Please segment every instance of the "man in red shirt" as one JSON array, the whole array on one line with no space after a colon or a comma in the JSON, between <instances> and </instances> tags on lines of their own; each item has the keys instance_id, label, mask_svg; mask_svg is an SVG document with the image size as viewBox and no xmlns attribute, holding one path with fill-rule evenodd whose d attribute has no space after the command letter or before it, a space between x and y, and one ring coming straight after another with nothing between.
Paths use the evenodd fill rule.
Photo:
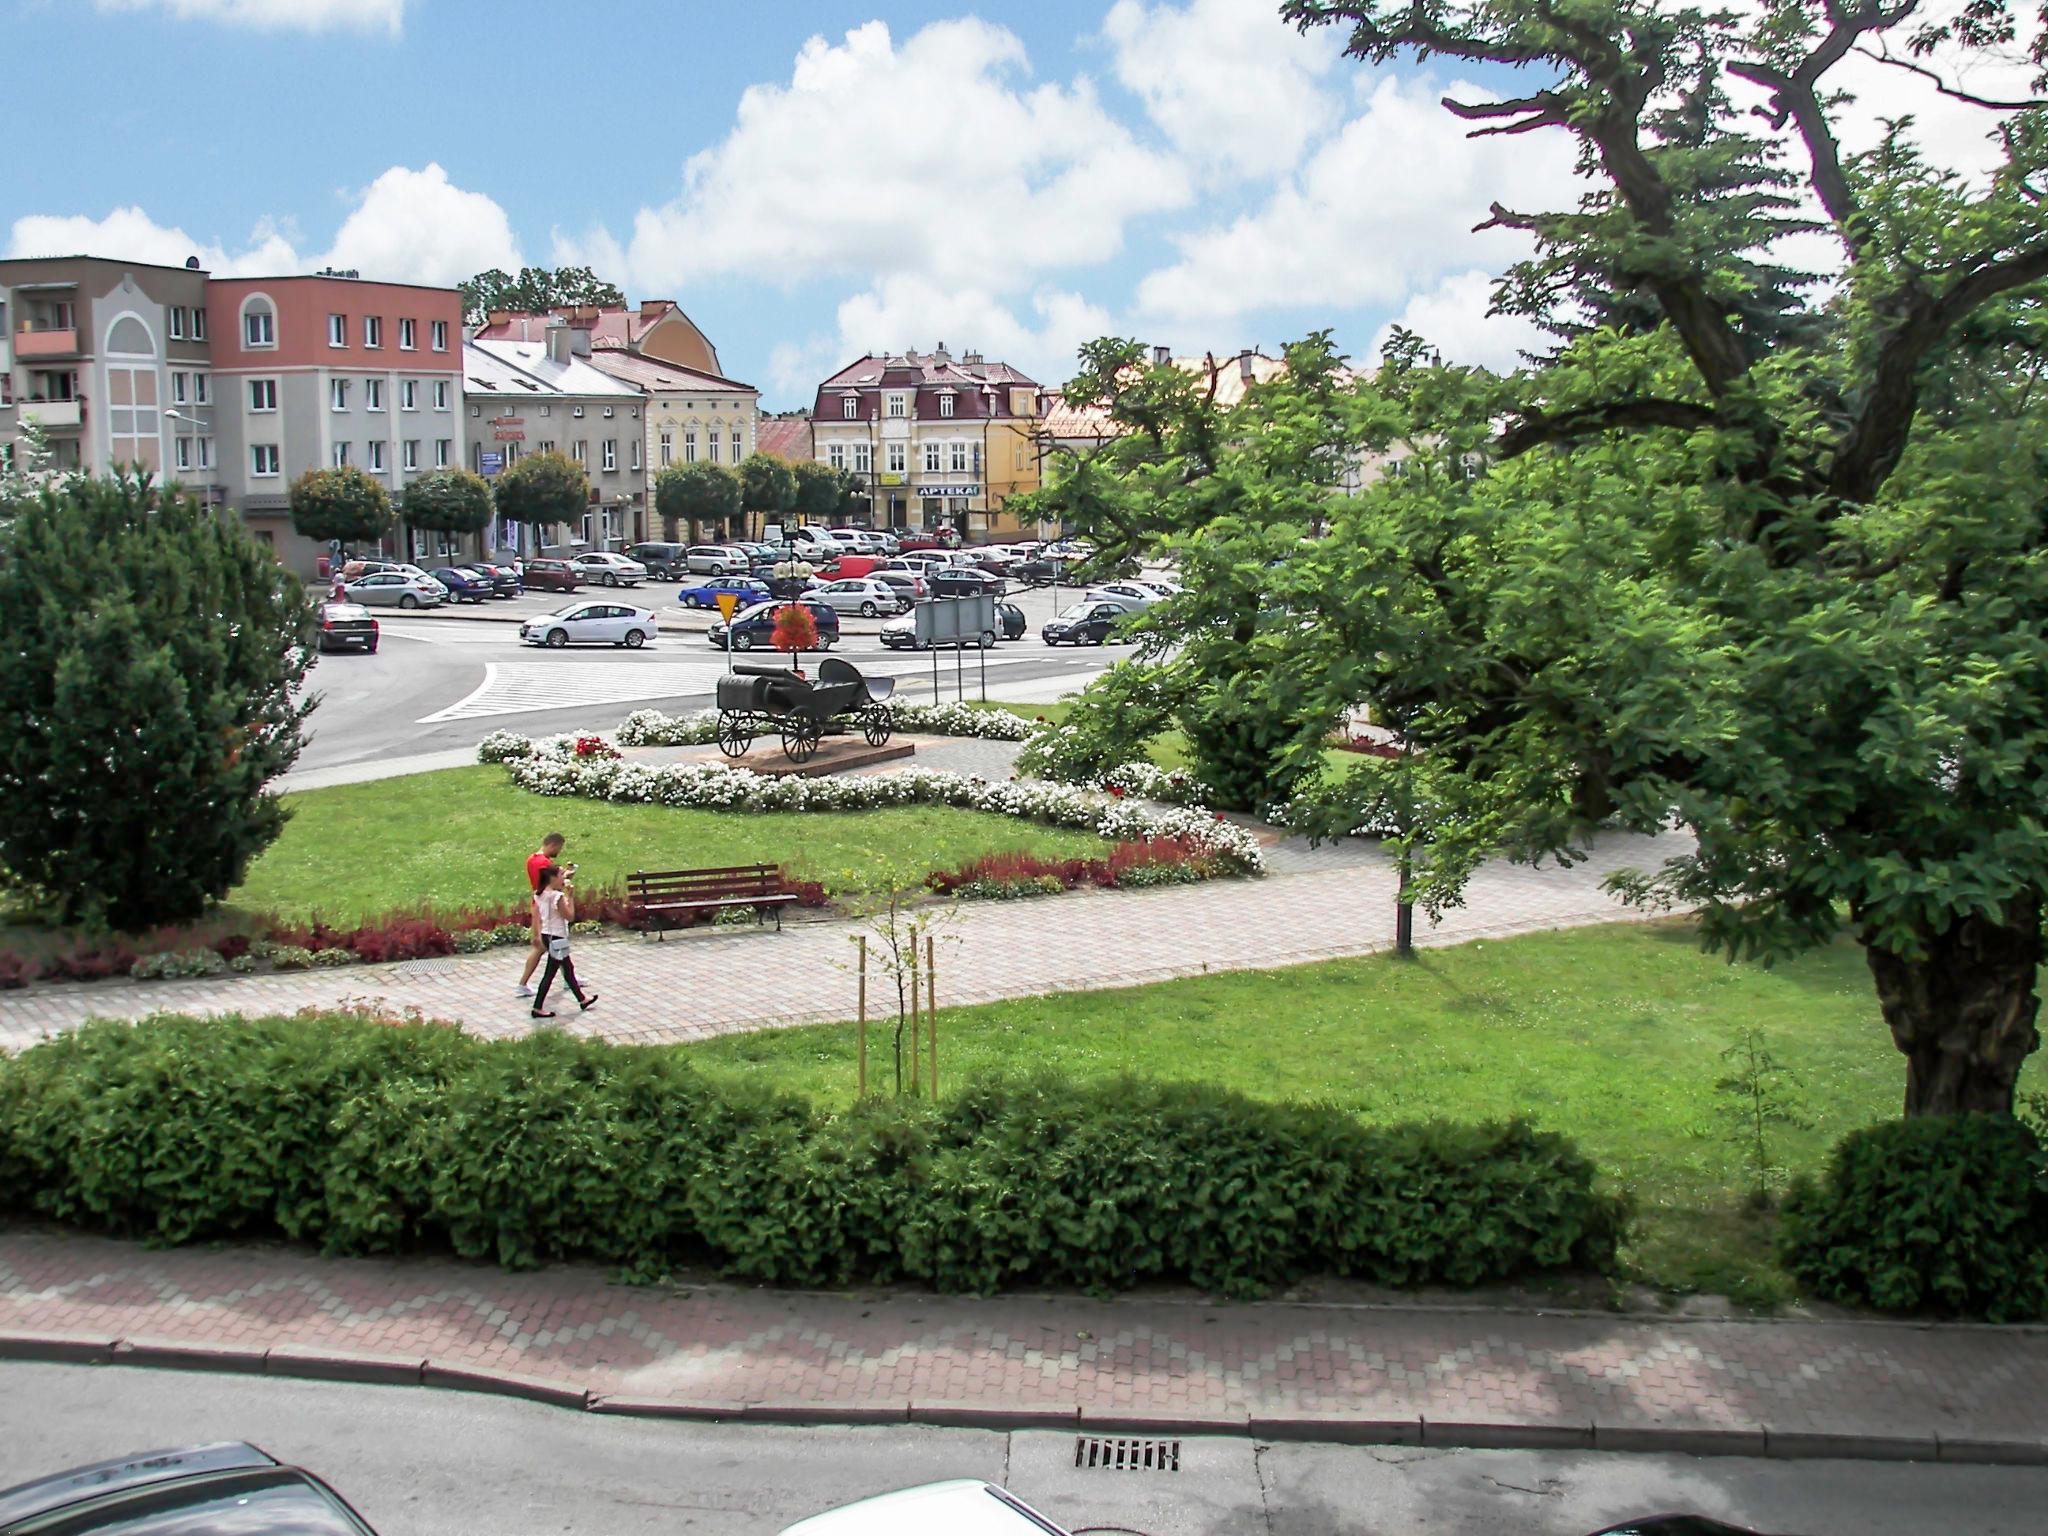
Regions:
<instances>
[{"instance_id":1,"label":"man in red shirt","mask_svg":"<svg viewBox=\"0 0 2048 1536\"><path fill-rule=\"evenodd\" d=\"M542 870L558 861L566 840L559 832L551 832L542 841L538 850L525 861L530 894L538 890ZM517 990L517 996L533 996L532 977L545 955L545 940L541 935L537 913L531 917L532 939Z\"/></svg>"}]
</instances>

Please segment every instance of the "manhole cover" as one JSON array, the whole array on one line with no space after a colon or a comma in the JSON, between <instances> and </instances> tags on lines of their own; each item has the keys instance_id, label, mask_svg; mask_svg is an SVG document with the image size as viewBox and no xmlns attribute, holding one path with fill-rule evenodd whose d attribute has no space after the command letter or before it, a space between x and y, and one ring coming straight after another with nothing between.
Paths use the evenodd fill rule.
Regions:
<instances>
[{"instance_id":1,"label":"manhole cover","mask_svg":"<svg viewBox=\"0 0 2048 1536\"><path fill-rule=\"evenodd\" d=\"M1078 1468L1131 1471L1176 1472L1180 1469L1180 1441L1094 1436L1077 1437L1074 1465Z\"/></svg>"},{"instance_id":2,"label":"manhole cover","mask_svg":"<svg viewBox=\"0 0 2048 1536\"><path fill-rule=\"evenodd\" d=\"M393 975L398 978L413 979L442 977L455 974L458 970L457 961L451 957L441 957L416 960L402 963L394 968Z\"/></svg>"}]
</instances>

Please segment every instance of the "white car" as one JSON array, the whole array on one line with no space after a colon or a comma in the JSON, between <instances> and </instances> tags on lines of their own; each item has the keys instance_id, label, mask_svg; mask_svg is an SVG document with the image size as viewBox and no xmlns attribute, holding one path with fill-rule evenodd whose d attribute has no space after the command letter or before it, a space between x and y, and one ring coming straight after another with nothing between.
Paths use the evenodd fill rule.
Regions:
<instances>
[{"instance_id":1,"label":"white car","mask_svg":"<svg viewBox=\"0 0 2048 1536\"><path fill-rule=\"evenodd\" d=\"M863 577L831 581L815 589L810 596L824 602L839 613L856 613L870 617L901 612L908 604L904 596L896 587L871 578Z\"/></svg>"},{"instance_id":2,"label":"white car","mask_svg":"<svg viewBox=\"0 0 2048 1536\"><path fill-rule=\"evenodd\" d=\"M1165 594L1158 592L1146 583L1125 580L1105 584L1087 589L1082 598L1084 602L1116 602L1133 611L1141 611L1165 599Z\"/></svg>"},{"instance_id":3,"label":"white car","mask_svg":"<svg viewBox=\"0 0 2048 1536\"><path fill-rule=\"evenodd\" d=\"M836 528L827 531L843 552L867 555L879 555L883 553L882 543L878 536L868 530L848 528Z\"/></svg>"},{"instance_id":4,"label":"white car","mask_svg":"<svg viewBox=\"0 0 2048 1536\"><path fill-rule=\"evenodd\" d=\"M658 631L654 614L647 610L606 601L574 602L552 613L522 623L518 634L524 642L558 649L571 644L607 644L635 649L656 637Z\"/></svg>"},{"instance_id":5,"label":"white car","mask_svg":"<svg viewBox=\"0 0 2048 1536\"><path fill-rule=\"evenodd\" d=\"M1001 1487L976 1480L954 1480L915 1487L875 1497L807 1518L785 1528L780 1536L1071 1536L1065 1530Z\"/></svg>"},{"instance_id":6,"label":"white car","mask_svg":"<svg viewBox=\"0 0 2048 1536\"><path fill-rule=\"evenodd\" d=\"M623 556L608 552L589 552L575 557L568 563L580 580L596 585L614 586L637 585L648 578L647 566Z\"/></svg>"}]
</instances>

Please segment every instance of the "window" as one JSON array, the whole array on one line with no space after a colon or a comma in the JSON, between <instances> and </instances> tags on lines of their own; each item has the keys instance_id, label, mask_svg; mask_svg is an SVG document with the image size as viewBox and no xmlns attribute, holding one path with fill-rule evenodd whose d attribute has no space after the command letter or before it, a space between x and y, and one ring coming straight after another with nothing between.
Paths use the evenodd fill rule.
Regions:
<instances>
[{"instance_id":1,"label":"window","mask_svg":"<svg viewBox=\"0 0 2048 1536\"><path fill-rule=\"evenodd\" d=\"M364 316L364 347L369 348L382 348L382 317Z\"/></svg>"},{"instance_id":2,"label":"window","mask_svg":"<svg viewBox=\"0 0 2048 1536\"><path fill-rule=\"evenodd\" d=\"M872 445L865 443L858 443L853 446L853 469L856 474L866 475L872 472Z\"/></svg>"},{"instance_id":3,"label":"window","mask_svg":"<svg viewBox=\"0 0 2048 1536\"><path fill-rule=\"evenodd\" d=\"M843 415L845 419L856 419L858 412L858 402L856 397L848 394L843 401Z\"/></svg>"},{"instance_id":4,"label":"window","mask_svg":"<svg viewBox=\"0 0 2048 1536\"><path fill-rule=\"evenodd\" d=\"M587 464L588 456L588 440L576 440L572 446L572 457L577 464Z\"/></svg>"},{"instance_id":5,"label":"window","mask_svg":"<svg viewBox=\"0 0 2048 1536\"><path fill-rule=\"evenodd\" d=\"M544 418L551 416L551 405L543 403L539 408L539 415Z\"/></svg>"},{"instance_id":6,"label":"window","mask_svg":"<svg viewBox=\"0 0 2048 1536\"><path fill-rule=\"evenodd\" d=\"M539 440L536 445L537 451L550 454L556 450L556 444L554 440Z\"/></svg>"},{"instance_id":7,"label":"window","mask_svg":"<svg viewBox=\"0 0 2048 1536\"><path fill-rule=\"evenodd\" d=\"M203 372L197 372L192 375L193 385L193 399L195 404L203 406L211 404L210 374Z\"/></svg>"},{"instance_id":8,"label":"window","mask_svg":"<svg viewBox=\"0 0 2048 1536\"><path fill-rule=\"evenodd\" d=\"M332 463L334 467L339 468L347 467L350 462L350 444L344 441L334 443L332 450Z\"/></svg>"},{"instance_id":9,"label":"window","mask_svg":"<svg viewBox=\"0 0 2048 1536\"><path fill-rule=\"evenodd\" d=\"M968 467L968 445L960 440L951 443L950 470L956 473L965 472Z\"/></svg>"},{"instance_id":10,"label":"window","mask_svg":"<svg viewBox=\"0 0 2048 1536\"><path fill-rule=\"evenodd\" d=\"M405 411L417 411L417 380L407 379L400 381L400 410Z\"/></svg>"},{"instance_id":11,"label":"window","mask_svg":"<svg viewBox=\"0 0 2048 1536\"><path fill-rule=\"evenodd\" d=\"M721 440L719 430L714 426L707 433L709 460L715 464L721 460Z\"/></svg>"},{"instance_id":12,"label":"window","mask_svg":"<svg viewBox=\"0 0 2048 1536\"><path fill-rule=\"evenodd\" d=\"M446 411L450 409L450 388L448 382L444 380L436 380L433 386L433 399L434 409L438 411Z\"/></svg>"},{"instance_id":13,"label":"window","mask_svg":"<svg viewBox=\"0 0 2048 1536\"><path fill-rule=\"evenodd\" d=\"M905 471L907 457L905 444L899 441L887 444L887 471L899 475Z\"/></svg>"},{"instance_id":14,"label":"window","mask_svg":"<svg viewBox=\"0 0 2048 1536\"><path fill-rule=\"evenodd\" d=\"M330 409L339 412L348 410L348 380L337 378L330 380Z\"/></svg>"},{"instance_id":15,"label":"window","mask_svg":"<svg viewBox=\"0 0 2048 1536\"><path fill-rule=\"evenodd\" d=\"M436 441L435 463L437 468L445 468L449 466L451 460L452 440L444 438Z\"/></svg>"},{"instance_id":16,"label":"window","mask_svg":"<svg viewBox=\"0 0 2048 1536\"><path fill-rule=\"evenodd\" d=\"M364 408L369 411L384 411L382 384L382 379L369 378L364 380Z\"/></svg>"},{"instance_id":17,"label":"window","mask_svg":"<svg viewBox=\"0 0 2048 1536\"><path fill-rule=\"evenodd\" d=\"M579 420L585 416L585 407L579 404L574 406L572 410L572 415Z\"/></svg>"},{"instance_id":18,"label":"window","mask_svg":"<svg viewBox=\"0 0 2048 1536\"><path fill-rule=\"evenodd\" d=\"M901 393L890 393L887 398L887 414L892 418L903 418L908 414L907 397Z\"/></svg>"},{"instance_id":19,"label":"window","mask_svg":"<svg viewBox=\"0 0 2048 1536\"><path fill-rule=\"evenodd\" d=\"M175 464L177 469L183 471L193 468L192 439L181 435L175 439Z\"/></svg>"},{"instance_id":20,"label":"window","mask_svg":"<svg viewBox=\"0 0 2048 1536\"><path fill-rule=\"evenodd\" d=\"M386 444L381 440L372 439L367 446L367 467L371 472L381 473L386 469L385 454Z\"/></svg>"},{"instance_id":21,"label":"window","mask_svg":"<svg viewBox=\"0 0 2048 1536\"><path fill-rule=\"evenodd\" d=\"M448 351L448 326L446 321L437 320L433 322L431 328L432 346L435 351Z\"/></svg>"},{"instance_id":22,"label":"window","mask_svg":"<svg viewBox=\"0 0 2048 1536\"><path fill-rule=\"evenodd\" d=\"M507 441L502 446L505 466L509 467L517 461L520 456L521 446L517 441Z\"/></svg>"},{"instance_id":23,"label":"window","mask_svg":"<svg viewBox=\"0 0 2048 1536\"><path fill-rule=\"evenodd\" d=\"M273 348L276 344L274 314L267 308L251 308L244 313L245 346L252 348Z\"/></svg>"},{"instance_id":24,"label":"window","mask_svg":"<svg viewBox=\"0 0 2048 1536\"><path fill-rule=\"evenodd\" d=\"M941 448L937 442L928 442L923 445L923 468L926 473L938 473L941 469Z\"/></svg>"},{"instance_id":25,"label":"window","mask_svg":"<svg viewBox=\"0 0 2048 1536\"><path fill-rule=\"evenodd\" d=\"M642 467L642 446L640 438L636 436L629 440L630 457L629 462L629 470L636 472L640 471Z\"/></svg>"},{"instance_id":26,"label":"window","mask_svg":"<svg viewBox=\"0 0 2048 1536\"><path fill-rule=\"evenodd\" d=\"M480 418L481 412L481 407L477 404L471 404L469 408L469 414L471 418Z\"/></svg>"},{"instance_id":27,"label":"window","mask_svg":"<svg viewBox=\"0 0 2048 1536\"><path fill-rule=\"evenodd\" d=\"M838 443L830 443L827 450L827 462L830 468L837 470L844 470L846 458L845 445Z\"/></svg>"},{"instance_id":28,"label":"window","mask_svg":"<svg viewBox=\"0 0 2048 1536\"><path fill-rule=\"evenodd\" d=\"M257 379L249 381L249 408L251 412L269 413L277 411L277 381L273 379Z\"/></svg>"},{"instance_id":29,"label":"window","mask_svg":"<svg viewBox=\"0 0 2048 1536\"><path fill-rule=\"evenodd\" d=\"M402 443L401 456L401 466L406 471L416 471L419 467L419 440L406 440Z\"/></svg>"},{"instance_id":30,"label":"window","mask_svg":"<svg viewBox=\"0 0 2048 1536\"><path fill-rule=\"evenodd\" d=\"M206 336L206 310L202 307L196 307L192 310L191 319L191 337L195 340L204 340Z\"/></svg>"},{"instance_id":31,"label":"window","mask_svg":"<svg viewBox=\"0 0 2048 1536\"><path fill-rule=\"evenodd\" d=\"M606 472L615 472L617 468L617 441L613 439L606 439L602 445L602 469Z\"/></svg>"},{"instance_id":32,"label":"window","mask_svg":"<svg viewBox=\"0 0 2048 1536\"><path fill-rule=\"evenodd\" d=\"M402 318L399 322L399 347L403 350L417 350L417 321L411 318Z\"/></svg>"},{"instance_id":33,"label":"window","mask_svg":"<svg viewBox=\"0 0 2048 1536\"><path fill-rule=\"evenodd\" d=\"M343 314L334 313L328 316L328 346L336 348L346 347L347 343L347 317Z\"/></svg>"},{"instance_id":34,"label":"window","mask_svg":"<svg viewBox=\"0 0 2048 1536\"><path fill-rule=\"evenodd\" d=\"M738 429L734 429L730 436L731 461L737 465L742 459L742 434Z\"/></svg>"},{"instance_id":35,"label":"window","mask_svg":"<svg viewBox=\"0 0 2048 1536\"><path fill-rule=\"evenodd\" d=\"M181 405L188 403L188 392L189 376L186 372L173 370L171 374L172 398L174 404Z\"/></svg>"},{"instance_id":36,"label":"window","mask_svg":"<svg viewBox=\"0 0 2048 1536\"><path fill-rule=\"evenodd\" d=\"M187 309L183 306L172 306L170 310L169 323L169 334L172 339L185 339L187 331ZM180 467L190 467L181 463Z\"/></svg>"},{"instance_id":37,"label":"window","mask_svg":"<svg viewBox=\"0 0 2048 1536\"><path fill-rule=\"evenodd\" d=\"M693 429L687 429L684 434L684 462L693 464L697 459L697 432Z\"/></svg>"},{"instance_id":38,"label":"window","mask_svg":"<svg viewBox=\"0 0 2048 1536\"><path fill-rule=\"evenodd\" d=\"M672 461L672 431L665 429L659 433L658 456L658 462L661 467L668 467Z\"/></svg>"},{"instance_id":39,"label":"window","mask_svg":"<svg viewBox=\"0 0 2048 1536\"><path fill-rule=\"evenodd\" d=\"M939 416L949 418L954 415L955 398L951 392L940 394L939 401Z\"/></svg>"},{"instance_id":40,"label":"window","mask_svg":"<svg viewBox=\"0 0 2048 1536\"><path fill-rule=\"evenodd\" d=\"M602 413L604 418L609 419L613 418L615 413L615 408L611 406L605 406Z\"/></svg>"},{"instance_id":41,"label":"window","mask_svg":"<svg viewBox=\"0 0 2048 1536\"><path fill-rule=\"evenodd\" d=\"M197 446L198 464L201 469L212 469L215 464L215 442L211 436L200 436L193 439Z\"/></svg>"},{"instance_id":42,"label":"window","mask_svg":"<svg viewBox=\"0 0 2048 1536\"><path fill-rule=\"evenodd\" d=\"M251 474L255 477L274 477L280 474L280 451L277 445L254 445L251 449Z\"/></svg>"}]
</instances>

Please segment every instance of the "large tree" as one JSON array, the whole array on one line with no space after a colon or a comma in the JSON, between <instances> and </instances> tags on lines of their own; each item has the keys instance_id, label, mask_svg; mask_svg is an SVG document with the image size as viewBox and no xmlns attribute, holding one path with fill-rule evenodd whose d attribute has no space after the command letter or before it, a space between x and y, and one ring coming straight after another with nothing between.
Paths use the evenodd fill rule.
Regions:
<instances>
[{"instance_id":1,"label":"large tree","mask_svg":"<svg viewBox=\"0 0 2048 1536\"><path fill-rule=\"evenodd\" d=\"M516 276L493 268L460 284L466 324L482 324L492 310L542 313L556 306L619 305L625 301L619 287L596 277L591 268L567 266L555 269L523 267Z\"/></svg>"},{"instance_id":2,"label":"large tree","mask_svg":"<svg viewBox=\"0 0 2048 1536\"><path fill-rule=\"evenodd\" d=\"M591 498L588 478L583 465L556 451L541 451L525 455L497 477L493 495L498 513L505 518L539 529L568 523L584 514Z\"/></svg>"},{"instance_id":3,"label":"large tree","mask_svg":"<svg viewBox=\"0 0 2048 1536\"><path fill-rule=\"evenodd\" d=\"M664 527L673 538L679 523L689 528L689 538L721 536L727 524L738 520L743 506L741 478L727 466L699 461L665 468L657 476L655 486L655 507Z\"/></svg>"},{"instance_id":4,"label":"large tree","mask_svg":"<svg viewBox=\"0 0 2048 1536\"><path fill-rule=\"evenodd\" d=\"M1912 0L1776 0L1756 19L1650 0L1357 4L1288 0L1287 20L1346 26L1348 53L1374 66L1420 54L1519 70L1512 96L1447 103L1479 132L1572 134L1593 190L1577 209L1530 212L1496 204L1493 221L1530 232L1537 254L1505 280L1497 300L1566 338L1557 355L1510 379L1432 364L1419 340L1399 335L1375 380L1347 382L1322 337L1289 350L1291 376L1230 411L1146 365L1134 344L1092 346L1075 397L1100 397L1148 448L1130 474L1068 470L1052 493L1114 553L1173 548L1197 578L1189 601L1157 621L1170 640L1228 627L1240 645L1206 681L1305 721L1367 703L1406 733L1403 796L1429 823L1409 844L1418 899L1451 902L1486 853L1571 856L1598 821L1689 831L1691 847L1623 884L1632 895L1698 907L1707 937L1735 954L1786 955L1850 931L1867 956L1883 1017L1906 1062L1906 1112L2010 1111L2017 1071L2038 1044L2036 981L2048 880L2048 291L2048 132L2034 98L1995 98L1943 76L1944 89L1977 100L2004 153L1996 173L1970 180L1923 159L1900 128L1863 154L1844 151L1833 71L1851 52L1936 75L2003 45L2009 7L1987 0L1925 20ZM1310 775L1296 814L1330 832L1383 812L1391 796L1376 775L1315 776L1316 740L1293 735L1276 755ZM1824 302L1773 276L1773 240L1811 221L1824 225L1842 254ZM1342 482L1361 454L1400 461L1354 494ZM1722 110L1723 78L1754 101L1761 133Z\"/></svg>"},{"instance_id":5,"label":"large tree","mask_svg":"<svg viewBox=\"0 0 2048 1536\"><path fill-rule=\"evenodd\" d=\"M816 461L798 461L793 465L794 495L791 510L798 523L824 523L836 521L842 509L842 472Z\"/></svg>"},{"instance_id":6,"label":"large tree","mask_svg":"<svg viewBox=\"0 0 2048 1536\"><path fill-rule=\"evenodd\" d=\"M346 546L378 542L391 528L393 517L389 495L382 484L358 467L347 466L306 471L290 484L289 505L294 528L303 536L321 542L337 541Z\"/></svg>"},{"instance_id":7,"label":"large tree","mask_svg":"<svg viewBox=\"0 0 2048 1536\"><path fill-rule=\"evenodd\" d=\"M790 464L772 455L755 453L744 460L739 468L743 509L761 520L761 525L780 520L797 502L797 483Z\"/></svg>"},{"instance_id":8,"label":"large tree","mask_svg":"<svg viewBox=\"0 0 2048 1536\"><path fill-rule=\"evenodd\" d=\"M298 581L235 521L223 520L182 490L125 475L114 479L72 477L18 503L0 573L0 599L13 624L9 663L0 669L0 708L10 727L0 738L0 879L60 920L133 929L192 918L242 881L251 859L276 837L289 813L263 786L296 760L307 704L294 701L311 655L314 613Z\"/></svg>"}]
</instances>

